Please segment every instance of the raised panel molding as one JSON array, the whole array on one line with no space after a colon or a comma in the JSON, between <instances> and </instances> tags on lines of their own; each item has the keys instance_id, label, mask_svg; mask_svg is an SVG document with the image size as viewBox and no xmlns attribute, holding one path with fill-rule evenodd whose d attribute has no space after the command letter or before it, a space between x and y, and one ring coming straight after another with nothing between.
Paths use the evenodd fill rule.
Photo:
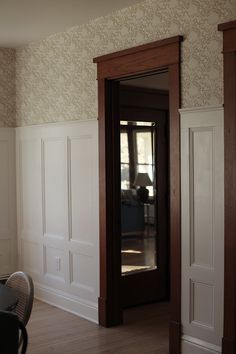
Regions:
<instances>
[{"instance_id":1,"label":"raised panel molding","mask_svg":"<svg viewBox=\"0 0 236 354\"><path fill-rule=\"evenodd\" d=\"M201 128L189 128L189 140L190 144L189 159L189 180L190 210L190 228L191 258L190 263L197 266L213 268L214 267L213 250L213 226L214 186L213 176L214 166L214 148L213 144L214 138L214 127L203 127ZM201 246L204 242L204 247Z\"/></svg>"},{"instance_id":2,"label":"raised panel molding","mask_svg":"<svg viewBox=\"0 0 236 354\"><path fill-rule=\"evenodd\" d=\"M80 241L75 240L71 240L70 243L70 248L74 250L76 250L77 253L87 256L93 256L95 251L95 247L94 243L90 242Z\"/></svg>"},{"instance_id":3,"label":"raised panel molding","mask_svg":"<svg viewBox=\"0 0 236 354\"><path fill-rule=\"evenodd\" d=\"M81 135L76 137L69 137L68 139L69 185L70 196L69 197L71 214L70 223L71 221L70 232L71 230L70 239L74 241L82 241L87 242L91 241L92 228L93 226L91 222L92 218L93 204L93 190L92 186L93 166L94 163L92 154L90 148L92 141L92 135Z\"/></svg>"},{"instance_id":4,"label":"raised panel molding","mask_svg":"<svg viewBox=\"0 0 236 354\"><path fill-rule=\"evenodd\" d=\"M98 139L98 121L94 121L48 124L37 126L17 128L17 194L19 250L19 255L23 270L31 274L36 285L36 297L96 322L98 317L97 310L98 289L99 285L98 264Z\"/></svg>"},{"instance_id":5,"label":"raised panel molding","mask_svg":"<svg viewBox=\"0 0 236 354\"><path fill-rule=\"evenodd\" d=\"M221 342L223 334L223 295L224 281L223 277L224 263L224 153L223 126L223 107L209 107L205 108L180 110L181 116L181 197L182 231L182 329L183 333L182 346L182 353L221 353Z\"/></svg>"},{"instance_id":6,"label":"raised panel molding","mask_svg":"<svg viewBox=\"0 0 236 354\"><path fill-rule=\"evenodd\" d=\"M17 144L17 169L18 181L17 185L18 199L18 223L20 233L30 240L36 240L42 235L42 214L41 169L41 162L40 139L35 138L35 139L27 137L27 139L20 140Z\"/></svg>"},{"instance_id":7,"label":"raised panel molding","mask_svg":"<svg viewBox=\"0 0 236 354\"><path fill-rule=\"evenodd\" d=\"M42 210L43 224L43 233L45 237L51 237L61 239L68 238L68 194L67 196L68 189L67 172L66 149L65 138L56 137L54 138L42 139L42 190L43 206Z\"/></svg>"},{"instance_id":8,"label":"raised panel molding","mask_svg":"<svg viewBox=\"0 0 236 354\"><path fill-rule=\"evenodd\" d=\"M209 284L197 281L190 280L190 323L193 325L204 327L214 331L214 286Z\"/></svg>"},{"instance_id":9,"label":"raised panel molding","mask_svg":"<svg viewBox=\"0 0 236 354\"><path fill-rule=\"evenodd\" d=\"M93 284L94 284L93 274L92 263L93 261L91 256L80 254L81 253L70 252L69 257L70 255L70 282L72 285L89 292L94 294L94 288Z\"/></svg>"}]
</instances>

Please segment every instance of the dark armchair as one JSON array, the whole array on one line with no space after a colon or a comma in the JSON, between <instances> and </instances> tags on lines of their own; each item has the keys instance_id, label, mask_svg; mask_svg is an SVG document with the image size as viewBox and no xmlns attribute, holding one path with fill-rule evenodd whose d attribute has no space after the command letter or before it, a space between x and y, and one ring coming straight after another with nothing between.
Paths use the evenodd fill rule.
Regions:
<instances>
[{"instance_id":1,"label":"dark armchair","mask_svg":"<svg viewBox=\"0 0 236 354\"><path fill-rule=\"evenodd\" d=\"M122 236L129 235L138 235L143 234L145 226L144 217L144 205L143 203L139 201L134 199L129 199L131 200L122 200L121 205L121 230Z\"/></svg>"},{"instance_id":2,"label":"dark armchair","mask_svg":"<svg viewBox=\"0 0 236 354\"><path fill-rule=\"evenodd\" d=\"M19 354L17 353L25 354L26 352L28 341L28 336L25 327L19 319L15 313L3 311L0 311L0 353L3 354ZM19 348L19 344L19 343L20 339L22 342Z\"/></svg>"}]
</instances>

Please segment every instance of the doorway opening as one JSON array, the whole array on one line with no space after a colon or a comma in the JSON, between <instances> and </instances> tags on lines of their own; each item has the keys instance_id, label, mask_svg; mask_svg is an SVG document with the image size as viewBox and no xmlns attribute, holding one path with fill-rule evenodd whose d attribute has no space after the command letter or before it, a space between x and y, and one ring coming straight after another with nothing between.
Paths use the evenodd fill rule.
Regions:
<instances>
[{"instance_id":1,"label":"doorway opening","mask_svg":"<svg viewBox=\"0 0 236 354\"><path fill-rule=\"evenodd\" d=\"M168 169L169 163L168 159L169 153L168 149L169 141L168 131L169 123L169 103L168 72L162 70L161 72L127 78L118 81L118 109L115 115L119 121L120 152L116 158L120 161L120 168L117 172L120 176L120 204L116 206L120 213L119 218L120 222L121 252L121 294L122 308L169 299L169 176Z\"/></svg>"},{"instance_id":2,"label":"doorway opening","mask_svg":"<svg viewBox=\"0 0 236 354\"><path fill-rule=\"evenodd\" d=\"M180 98L180 46L182 39L181 35L167 39L162 40L93 59L98 65L98 93L99 127L99 178L100 230L100 286L99 309L99 324L107 327L121 324L123 308L122 301L121 252L121 227L125 227L121 223L121 206L120 139L120 130L119 96L119 88L121 81L131 78L150 75L164 70L168 72L169 92L169 164L168 168L169 178L169 233L169 261L170 279L169 286L170 308L169 337L169 354L180 354L181 318L181 236L180 227L181 223L180 214L180 135L179 118ZM144 217L144 225L152 227L150 213L160 208L154 208L154 192L149 188L150 196L143 205L142 220ZM155 140L156 121L152 119L148 119L152 126L145 124L149 121L141 117L135 121L138 128L137 122L142 122L146 125L138 129L149 129L150 138ZM139 181L130 181L137 185L133 188L139 198L142 193L136 191L142 187ZM146 270L147 274L159 269L158 264L153 263L152 269ZM129 118L124 117L122 122L130 122ZM149 173L138 171L136 166L136 179L138 173ZM156 256L157 262L161 260ZM151 127L154 133L150 133ZM134 116L138 117L137 111ZM133 124L122 124L131 126ZM146 185L146 189L151 186ZM156 215L158 220L158 211Z\"/></svg>"}]
</instances>

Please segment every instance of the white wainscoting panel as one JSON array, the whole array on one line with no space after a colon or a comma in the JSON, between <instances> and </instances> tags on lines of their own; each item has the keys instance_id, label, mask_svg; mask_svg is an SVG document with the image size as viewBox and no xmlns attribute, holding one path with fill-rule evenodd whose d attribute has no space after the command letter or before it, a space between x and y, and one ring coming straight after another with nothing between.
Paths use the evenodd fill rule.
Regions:
<instances>
[{"instance_id":1,"label":"white wainscoting panel","mask_svg":"<svg viewBox=\"0 0 236 354\"><path fill-rule=\"evenodd\" d=\"M50 124L17 128L16 139L17 161L17 200L19 250L21 267L31 274L36 284L36 296L43 300L78 314L96 322L98 318L98 293L99 265L98 256L99 250L98 235L98 142L97 138L98 132L97 121L78 122Z\"/></svg>"},{"instance_id":2,"label":"white wainscoting panel","mask_svg":"<svg viewBox=\"0 0 236 354\"><path fill-rule=\"evenodd\" d=\"M42 185L43 189L43 232L45 237L68 238L68 191L67 168L67 149L66 138L42 139L42 175L43 181Z\"/></svg>"},{"instance_id":3,"label":"white wainscoting panel","mask_svg":"<svg viewBox=\"0 0 236 354\"><path fill-rule=\"evenodd\" d=\"M224 154L223 127L223 107L212 107L192 110L181 110L181 189L182 211L182 321L183 327L182 354L197 353L220 353L223 333L223 293L224 245Z\"/></svg>"},{"instance_id":4,"label":"white wainscoting panel","mask_svg":"<svg viewBox=\"0 0 236 354\"><path fill-rule=\"evenodd\" d=\"M35 138L30 136L25 139L20 141L17 147L18 149L18 166L17 164L20 190L18 188L19 196L18 219L19 227L18 231L24 239L26 239L37 242L42 233L42 196L41 173L41 151L40 138Z\"/></svg>"},{"instance_id":5,"label":"white wainscoting panel","mask_svg":"<svg viewBox=\"0 0 236 354\"><path fill-rule=\"evenodd\" d=\"M94 162L92 158L90 148L92 136L88 134L88 136L70 138L68 143L69 151L71 183L70 186L70 197L71 219L71 232L70 239L76 242L81 242L90 243L90 237L92 234L92 229L93 225L88 221L92 220L92 215L93 209L92 207L94 190L92 189L93 167Z\"/></svg>"},{"instance_id":6,"label":"white wainscoting panel","mask_svg":"<svg viewBox=\"0 0 236 354\"><path fill-rule=\"evenodd\" d=\"M42 267L41 263L42 253L39 242L33 242L29 240L25 240L22 235L20 239L19 240L19 247L20 255L19 264L20 268L24 269L27 273L31 273L32 276L40 276L40 268Z\"/></svg>"},{"instance_id":7,"label":"white wainscoting panel","mask_svg":"<svg viewBox=\"0 0 236 354\"><path fill-rule=\"evenodd\" d=\"M15 128L0 128L0 276L6 275L15 271L17 264L17 254L16 231L16 191L15 168Z\"/></svg>"}]
</instances>

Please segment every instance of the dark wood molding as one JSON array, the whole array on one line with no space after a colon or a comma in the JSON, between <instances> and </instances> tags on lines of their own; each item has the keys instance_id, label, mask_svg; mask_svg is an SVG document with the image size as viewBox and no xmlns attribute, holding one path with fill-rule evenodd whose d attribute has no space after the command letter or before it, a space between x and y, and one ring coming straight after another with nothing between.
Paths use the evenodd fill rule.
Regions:
<instances>
[{"instance_id":1,"label":"dark wood molding","mask_svg":"<svg viewBox=\"0 0 236 354\"><path fill-rule=\"evenodd\" d=\"M169 75L171 79L170 94L170 100L169 98L170 105L169 110L170 120L169 125L170 123L170 165L169 169L170 181L170 244L171 242L170 251L170 266L171 288L171 321L177 323L181 324L181 199L180 176L180 126L179 113L176 108L181 106L180 89L180 66L177 64L169 66Z\"/></svg>"},{"instance_id":2,"label":"dark wood molding","mask_svg":"<svg viewBox=\"0 0 236 354\"><path fill-rule=\"evenodd\" d=\"M225 232L224 255L225 259L224 282L224 331L222 343L222 354L231 354L236 353L236 256L235 258L236 250L236 189L236 21L232 21L218 26L219 30L223 32L223 45L224 67L224 147L225 155L224 159L225 207Z\"/></svg>"},{"instance_id":3,"label":"dark wood molding","mask_svg":"<svg viewBox=\"0 0 236 354\"><path fill-rule=\"evenodd\" d=\"M180 178L180 124L179 120L180 96L180 49L182 37L178 36L172 38L155 42L93 59L97 63L98 75L99 139L99 150L100 226L100 287L99 310L99 323L104 326L111 326L121 322L122 308L119 302L119 281L117 275L121 270L119 260L114 259L119 256L116 254L113 231L113 223L116 223L113 207L116 196L112 196L111 189L116 177L112 175L113 168L112 163L113 147L115 139L113 135L114 129L109 103L115 79L146 73L156 72L164 68L168 69L169 77L169 100L170 116L169 120L170 132L170 242L171 265L170 267L171 279L170 291L171 307L170 340L170 354L180 354L181 350L181 253Z\"/></svg>"},{"instance_id":4,"label":"dark wood molding","mask_svg":"<svg viewBox=\"0 0 236 354\"><path fill-rule=\"evenodd\" d=\"M236 28L236 20L232 21L221 24L218 25L218 30L220 31L224 31L234 29Z\"/></svg>"},{"instance_id":5,"label":"dark wood molding","mask_svg":"<svg viewBox=\"0 0 236 354\"><path fill-rule=\"evenodd\" d=\"M154 49L160 47L175 43L180 43L178 42L182 41L183 37L178 35L167 39L160 40L130 48L116 52L101 56L94 58L93 61L95 63L103 62L111 59L136 53L141 53L142 51L146 51L150 49Z\"/></svg>"},{"instance_id":6,"label":"dark wood molding","mask_svg":"<svg viewBox=\"0 0 236 354\"><path fill-rule=\"evenodd\" d=\"M169 331L169 335L171 339L169 342L169 353L172 354L177 353L176 350L177 347L178 349L180 345L181 331L181 325L180 321L175 321L171 320L170 322ZM181 350L179 349L179 354L181 353Z\"/></svg>"},{"instance_id":7,"label":"dark wood molding","mask_svg":"<svg viewBox=\"0 0 236 354\"><path fill-rule=\"evenodd\" d=\"M183 37L178 36L173 38L170 40L164 40L141 46L119 52L96 58L94 60L98 65L98 79L104 78L108 79L117 78L121 78L125 76L143 73L154 70L166 68L171 64L178 63L179 61L179 44Z\"/></svg>"}]
</instances>

